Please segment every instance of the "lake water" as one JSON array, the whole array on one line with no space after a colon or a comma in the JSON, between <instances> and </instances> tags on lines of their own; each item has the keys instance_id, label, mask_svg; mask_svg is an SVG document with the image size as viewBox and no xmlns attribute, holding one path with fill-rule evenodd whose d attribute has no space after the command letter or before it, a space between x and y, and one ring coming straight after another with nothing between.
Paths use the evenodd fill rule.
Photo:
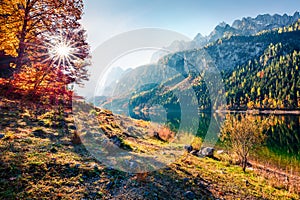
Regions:
<instances>
[{"instance_id":1,"label":"lake water","mask_svg":"<svg viewBox=\"0 0 300 200\"><path fill-rule=\"evenodd\" d=\"M300 115L286 114L282 115L256 114L255 117L261 120L265 118L270 118L272 126L265 133L267 137L266 141L262 148L256 152L256 158L267 161L274 161L276 165L281 165L282 168L287 168L289 163L291 163L294 165L298 165L298 169L300 173ZM195 123L199 123L198 129L196 132L193 130L196 135L204 139L205 143L211 143L214 145L217 141L217 145L222 146L222 142L218 141L219 128L222 124L225 114L223 113L199 113L199 118L195 120L195 115L188 116L181 116L180 111L179 113L175 111L176 112L169 112L169 114L165 116L165 120L167 120L169 125L171 124L174 128L178 130L179 126L182 122L183 117L187 117L190 119L184 119L187 121L195 121ZM149 113L144 115L139 114L140 118L152 121L147 115L149 116ZM187 126L185 132L191 132ZM156 115L153 113L160 113L154 111L151 116ZM120 112L116 113L123 114L125 113ZM151 118L155 120L155 117ZM158 117L157 119L163 119Z\"/></svg>"},{"instance_id":2,"label":"lake water","mask_svg":"<svg viewBox=\"0 0 300 200\"><path fill-rule=\"evenodd\" d=\"M300 170L300 115L276 115L262 114L258 114L254 116L260 120L267 118L269 118L271 122L271 127L264 133L268 135L265 143L261 149L257 150L255 157L262 161L275 164L279 166L284 169L288 169L290 167L287 165L296 165L297 170ZM211 124L216 124L220 125L221 117L217 113L213 115L205 113L201 113L200 116L200 123L198 133L199 137L205 138L205 134L207 133L207 128L211 122ZM219 141L218 145L222 145L220 141Z\"/></svg>"},{"instance_id":3,"label":"lake water","mask_svg":"<svg viewBox=\"0 0 300 200\"><path fill-rule=\"evenodd\" d=\"M266 146L275 153L293 156L300 158L300 115L265 115L260 114L254 116L260 120L267 118L271 118L271 127L266 132L267 135ZM200 115L200 123L198 133L199 137L204 137L208 126L210 122L212 123L216 123L220 124L221 119L220 115L216 115L210 116L212 115L204 113Z\"/></svg>"}]
</instances>

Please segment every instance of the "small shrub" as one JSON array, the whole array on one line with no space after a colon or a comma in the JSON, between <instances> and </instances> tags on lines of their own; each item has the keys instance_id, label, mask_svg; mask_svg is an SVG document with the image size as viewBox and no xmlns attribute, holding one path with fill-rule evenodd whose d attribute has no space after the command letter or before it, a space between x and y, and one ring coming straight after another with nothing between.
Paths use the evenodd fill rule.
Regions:
<instances>
[{"instance_id":1,"label":"small shrub","mask_svg":"<svg viewBox=\"0 0 300 200\"><path fill-rule=\"evenodd\" d=\"M175 137L175 133L171 131L168 127L164 126L163 127L159 127L156 132L157 132L159 136L162 140L167 142L171 142L173 141Z\"/></svg>"},{"instance_id":2,"label":"small shrub","mask_svg":"<svg viewBox=\"0 0 300 200\"><path fill-rule=\"evenodd\" d=\"M194 137L192 141L191 145L193 148L193 150L200 150L202 145L202 138L198 137Z\"/></svg>"},{"instance_id":3,"label":"small shrub","mask_svg":"<svg viewBox=\"0 0 300 200\"><path fill-rule=\"evenodd\" d=\"M240 165L241 163L244 172L245 171L248 163L248 158L250 151L259 146L264 142L266 138L266 134L263 133L269 126L268 120L260 120L256 119L253 115L248 114L244 115L243 114L235 116L228 115L226 121L225 121L221 131L220 138L225 144L233 150L238 157Z\"/></svg>"}]
</instances>

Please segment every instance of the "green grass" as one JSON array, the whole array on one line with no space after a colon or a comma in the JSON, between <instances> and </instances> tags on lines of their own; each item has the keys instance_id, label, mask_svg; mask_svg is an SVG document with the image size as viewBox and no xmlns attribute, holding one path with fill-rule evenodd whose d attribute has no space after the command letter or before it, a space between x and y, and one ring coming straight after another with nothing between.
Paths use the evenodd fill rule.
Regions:
<instances>
[{"instance_id":1,"label":"green grass","mask_svg":"<svg viewBox=\"0 0 300 200\"><path fill-rule=\"evenodd\" d=\"M187 154L166 168L140 175L122 172L108 168L100 163L92 157L82 144L76 145L72 143L72 129L68 133L61 128L56 128L38 125L38 121L30 120L29 114L27 126L11 127L5 130L6 139L0 139L0 199L109 199L185 199L184 192L193 191L197 200L203 197L206 199L220 198L229 199L299 199L299 186L295 189L295 182L284 182L280 177L270 176L261 171L248 169L245 174L240 166L230 164L224 154L216 155L219 160L208 158L200 158ZM116 134L122 138L122 142L134 151L154 151L158 148L164 148L168 143L146 137L138 140L130 140L123 136L119 126L111 126L110 122L106 122L111 129L110 134ZM119 117L118 120L124 120L124 126L136 126L143 134L149 123ZM39 129L46 133L44 137L35 136L32 132ZM11 120L18 120L18 114L11 116L5 116ZM74 123L68 115L67 128ZM202 140L194 140L195 144ZM106 120L105 112L102 116ZM55 148L55 152L50 151Z\"/></svg>"},{"instance_id":2,"label":"green grass","mask_svg":"<svg viewBox=\"0 0 300 200\"><path fill-rule=\"evenodd\" d=\"M299 191L290 192L288 190L290 186L287 182L284 186L281 181L278 179L267 177L262 174L252 170L248 170L244 173L241 167L235 165L231 165L226 161L219 161L209 158L197 158L193 156L189 156L187 159L179 163L182 167L188 171L193 174L200 174L202 178L208 180L213 183L217 184L215 190L223 194L222 196L226 198L233 199L236 197L243 197L245 198L249 196L260 199L260 198L275 199L299 199ZM190 165L186 166L187 161ZM195 170L193 166L197 167Z\"/></svg>"},{"instance_id":3,"label":"green grass","mask_svg":"<svg viewBox=\"0 0 300 200\"><path fill-rule=\"evenodd\" d=\"M297 174L299 175L300 173L300 160L299 156L287 154L281 153L283 152L278 152L274 151L269 148L265 147L262 147L257 151L253 153L253 159L258 160L260 163L269 165L275 167L273 168L278 168L285 171Z\"/></svg>"}]
</instances>

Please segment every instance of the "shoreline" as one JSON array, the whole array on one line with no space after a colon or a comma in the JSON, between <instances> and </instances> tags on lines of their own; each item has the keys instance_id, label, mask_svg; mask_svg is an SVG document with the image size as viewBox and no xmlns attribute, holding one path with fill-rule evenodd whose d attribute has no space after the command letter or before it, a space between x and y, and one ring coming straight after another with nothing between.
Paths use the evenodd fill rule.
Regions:
<instances>
[{"instance_id":1,"label":"shoreline","mask_svg":"<svg viewBox=\"0 0 300 200\"><path fill-rule=\"evenodd\" d=\"M260 110L254 109L252 110L217 110L214 112L219 113L242 113L259 114L267 114L284 115L300 115L300 110Z\"/></svg>"}]
</instances>

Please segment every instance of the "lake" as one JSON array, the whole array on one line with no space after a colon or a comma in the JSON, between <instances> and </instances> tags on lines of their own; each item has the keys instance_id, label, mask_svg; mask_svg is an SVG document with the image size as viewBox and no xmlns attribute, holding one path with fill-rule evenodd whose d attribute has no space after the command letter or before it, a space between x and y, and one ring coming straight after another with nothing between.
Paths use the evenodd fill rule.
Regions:
<instances>
[{"instance_id":1,"label":"lake","mask_svg":"<svg viewBox=\"0 0 300 200\"><path fill-rule=\"evenodd\" d=\"M292 166L300 173L300 115L296 114L254 114L255 117L260 120L267 118L270 118L271 127L265 132L267 138L265 143L262 148L258 149L254 152L252 152L252 158L262 163L274 165L279 168L286 169ZM132 117L155 122L163 122L171 126L175 130L182 130L186 132L192 132L203 139L206 145L216 145L221 148L225 146L218 139L219 129L226 114L227 113L208 113L202 112L198 113L198 117L195 118L195 114L183 114L177 111L161 112L161 108L157 110L152 110L152 113L144 112L135 113ZM183 122L181 121L188 121L195 124L199 123L198 129L194 129L189 126L183 127L179 125ZM121 111L116 111L115 109L114 113L129 115L131 114ZM234 115L237 113L230 113L230 115Z\"/></svg>"},{"instance_id":2,"label":"lake","mask_svg":"<svg viewBox=\"0 0 300 200\"><path fill-rule=\"evenodd\" d=\"M259 120L269 118L271 122L271 127L266 131L267 137L266 141L262 148L255 151L252 156L260 162L272 164L277 166L283 169L289 170L290 167L294 167L300 172L300 135L300 115L280 115L262 114L258 114L254 116ZM212 115L205 113L200 113L199 124L198 136L204 138L208 127L210 123L220 125L221 117L220 113L216 113ZM222 146L222 142L218 141L217 145Z\"/></svg>"}]
</instances>

